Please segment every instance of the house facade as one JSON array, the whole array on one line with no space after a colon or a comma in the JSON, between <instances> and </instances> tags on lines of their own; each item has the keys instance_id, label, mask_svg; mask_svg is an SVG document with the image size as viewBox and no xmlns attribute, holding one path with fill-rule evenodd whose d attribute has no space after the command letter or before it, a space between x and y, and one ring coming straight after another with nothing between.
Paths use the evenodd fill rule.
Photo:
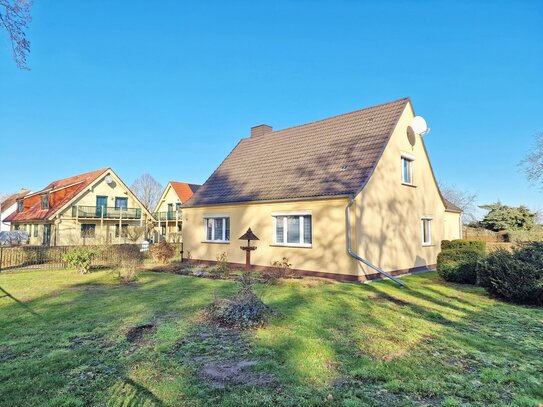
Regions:
<instances>
[{"instance_id":1,"label":"house facade","mask_svg":"<svg viewBox=\"0 0 543 407\"><path fill-rule=\"evenodd\" d=\"M30 236L30 244L35 245L57 246L89 244L141 243L145 237L145 229L148 222L154 222L152 215L111 168L106 168L55 181L40 191L29 194L18 200L17 211L8 217L12 230L26 230Z\"/></svg>"},{"instance_id":2,"label":"house facade","mask_svg":"<svg viewBox=\"0 0 543 407\"><path fill-rule=\"evenodd\" d=\"M170 181L164 190L158 202L153 214L156 221L154 241L166 240L172 242L179 242L182 238L182 216L181 205L190 199L201 185L182 182Z\"/></svg>"},{"instance_id":3,"label":"house facade","mask_svg":"<svg viewBox=\"0 0 543 407\"><path fill-rule=\"evenodd\" d=\"M5 231L10 231L11 227L10 222L6 222L6 218L17 211L17 202L29 193L31 192L26 189L22 189L17 193L13 194L5 198L0 204L0 232Z\"/></svg>"},{"instance_id":4,"label":"house facade","mask_svg":"<svg viewBox=\"0 0 543 407\"><path fill-rule=\"evenodd\" d=\"M251 137L242 140L211 176L183 207L183 232L184 250L195 261L214 262L220 253L226 253L231 263L242 264L246 260L238 239L250 227L259 239L252 254L252 265L269 268L273 262L287 258L293 269L303 274L329 277L350 281L371 279L378 276L376 269L393 274L434 268L441 241L460 237L461 211L445 202L439 191L422 136L414 132L412 125L415 116L410 100L406 98L381 105L278 131L266 125L251 128Z\"/></svg>"}]
</instances>

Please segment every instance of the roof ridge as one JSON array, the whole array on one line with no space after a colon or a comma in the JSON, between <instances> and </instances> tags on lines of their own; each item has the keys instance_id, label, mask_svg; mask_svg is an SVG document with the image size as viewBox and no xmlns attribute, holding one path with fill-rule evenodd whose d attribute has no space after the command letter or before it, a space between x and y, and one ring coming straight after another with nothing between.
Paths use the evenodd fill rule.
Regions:
<instances>
[{"instance_id":1,"label":"roof ridge","mask_svg":"<svg viewBox=\"0 0 543 407\"><path fill-rule=\"evenodd\" d=\"M410 97L404 97L389 102L379 103L381 104L366 107L358 109L352 111L331 116L326 118L314 120L309 122L276 130L273 131L265 134L268 136L272 133L278 133L283 131L290 130L301 127L317 123L326 121L360 112L366 110L378 108L403 101L410 102ZM241 139L244 140L257 140L266 138L268 137L253 137L249 136Z\"/></svg>"}]
</instances>

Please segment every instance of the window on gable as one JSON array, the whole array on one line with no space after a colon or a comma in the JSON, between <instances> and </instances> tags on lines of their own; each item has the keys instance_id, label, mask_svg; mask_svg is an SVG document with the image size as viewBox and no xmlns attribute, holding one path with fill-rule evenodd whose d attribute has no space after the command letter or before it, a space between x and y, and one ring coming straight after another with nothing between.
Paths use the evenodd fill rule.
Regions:
<instances>
[{"instance_id":1,"label":"window on gable","mask_svg":"<svg viewBox=\"0 0 543 407\"><path fill-rule=\"evenodd\" d=\"M278 214L274 215L275 235L275 244L280 245L309 246L312 244L312 218L311 214L302 213L300 214Z\"/></svg>"},{"instance_id":2,"label":"window on gable","mask_svg":"<svg viewBox=\"0 0 543 407\"><path fill-rule=\"evenodd\" d=\"M432 218L427 217L421 219L422 225L422 245L424 246L428 246L432 244Z\"/></svg>"},{"instance_id":3,"label":"window on gable","mask_svg":"<svg viewBox=\"0 0 543 407\"><path fill-rule=\"evenodd\" d=\"M81 227L81 237L84 238L93 238L95 237L95 233L96 225L94 224L82 224Z\"/></svg>"},{"instance_id":4,"label":"window on gable","mask_svg":"<svg viewBox=\"0 0 543 407\"><path fill-rule=\"evenodd\" d=\"M41 203L42 209L49 209L49 196L47 195L42 195L41 198Z\"/></svg>"},{"instance_id":5,"label":"window on gable","mask_svg":"<svg viewBox=\"0 0 543 407\"><path fill-rule=\"evenodd\" d=\"M128 207L128 198L124 197L116 197L115 200L115 209L121 209L126 210Z\"/></svg>"},{"instance_id":6,"label":"window on gable","mask_svg":"<svg viewBox=\"0 0 543 407\"><path fill-rule=\"evenodd\" d=\"M19 200L18 202L17 200L17 212L21 213L22 212L24 211L24 204L23 200Z\"/></svg>"},{"instance_id":7,"label":"window on gable","mask_svg":"<svg viewBox=\"0 0 543 407\"><path fill-rule=\"evenodd\" d=\"M413 179L414 159L415 158L406 156L402 155L401 159L402 171L402 183L408 185L413 185L414 183Z\"/></svg>"},{"instance_id":8,"label":"window on gable","mask_svg":"<svg viewBox=\"0 0 543 407\"><path fill-rule=\"evenodd\" d=\"M205 240L212 242L229 242L230 238L230 217L204 217L205 235Z\"/></svg>"}]
</instances>

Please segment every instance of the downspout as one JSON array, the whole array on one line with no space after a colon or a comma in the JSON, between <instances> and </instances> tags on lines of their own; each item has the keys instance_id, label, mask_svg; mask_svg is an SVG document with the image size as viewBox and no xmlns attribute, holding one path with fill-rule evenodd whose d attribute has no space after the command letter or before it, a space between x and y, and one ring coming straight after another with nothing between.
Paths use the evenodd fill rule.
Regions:
<instances>
[{"instance_id":1,"label":"downspout","mask_svg":"<svg viewBox=\"0 0 543 407\"><path fill-rule=\"evenodd\" d=\"M380 274L385 276L398 284L402 287L406 286L404 282L379 268L361 257L352 250L351 243L351 213L350 211L355 199L352 196L346 208L346 227L347 247L347 251L349 255L374 270Z\"/></svg>"}]
</instances>

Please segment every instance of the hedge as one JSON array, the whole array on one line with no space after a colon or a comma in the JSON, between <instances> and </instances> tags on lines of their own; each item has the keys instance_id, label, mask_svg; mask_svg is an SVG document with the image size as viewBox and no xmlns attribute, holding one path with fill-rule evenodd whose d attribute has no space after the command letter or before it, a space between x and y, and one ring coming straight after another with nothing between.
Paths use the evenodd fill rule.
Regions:
<instances>
[{"instance_id":1,"label":"hedge","mask_svg":"<svg viewBox=\"0 0 543 407\"><path fill-rule=\"evenodd\" d=\"M447 281L468 284L476 284L477 280L477 271L478 263L484 259L484 252L479 249L481 248L476 249L468 247L460 248L444 250L440 252L437 258L437 271L440 276Z\"/></svg>"},{"instance_id":2,"label":"hedge","mask_svg":"<svg viewBox=\"0 0 543 407\"><path fill-rule=\"evenodd\" d=\"M482 253L486 253L486 242L477 240L458 239L456 240L443 240L441 244L441 250L460 249L464 249L464 248L477 250Z\"/></svg>"},{"instance_id":3,"label":"hedge","mask_svg":"<svg viewBox=\"0 0 543 407\"><path fill-rule=\"evenodd\" d=\"M490 254L480 266L478 270L478 278L479 284L485 288L490 295L513 302L523 304L528 304L543 305L543 242L532 242L521 245L514 249L512 253L505 250L498 250Z\"/></svg>"}]
</instances>

